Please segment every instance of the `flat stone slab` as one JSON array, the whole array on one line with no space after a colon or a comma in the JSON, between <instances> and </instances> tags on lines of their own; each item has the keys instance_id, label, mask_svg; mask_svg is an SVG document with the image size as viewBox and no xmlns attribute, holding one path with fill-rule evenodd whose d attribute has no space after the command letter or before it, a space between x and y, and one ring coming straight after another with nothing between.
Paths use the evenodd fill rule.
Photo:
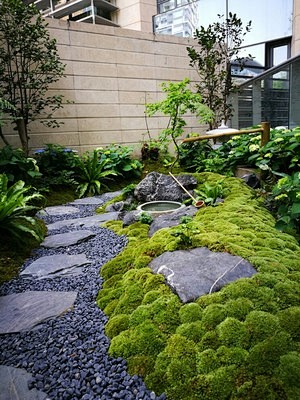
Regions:
<instances>
[{"instance_id":1,"label":"flat stone slab","mask_svg":"<svg viewBox=\"0 0 300 400\"><path fill-rule=\"evenodd\" d=\"M28 292L12 294L0 297L0 334L21 332L30 330L39 324L53 317L56 317L64 313L71 308L72 308L77 296L77 292L72 291L68 292L42 291L28 291Z\"/></svg>"},{"instance_id":2,"label":"flat stone slab","mask_svg":"<svg viewBox=\"0 0 300 400\"><path fill-rule=\"evenodd\" d=\"M117 220L120 213L116 212L110 212L108 213L98 214L91 216L81 218L73 219L58 221L54 223L47 225L48 231L59 229L63 227L77 227L88 228L96 226L98 226L103 223L107 221L113 220Z\"/></svg>"},{"instance_id":3,"label":"flat stone slab","mask_svg":"<svg viewBox=\"0 0 300 400\"><path fill-rule=\"evenodd\" d=\"M91 231L87 230L80 230L78 231L74 231L66 233L47 236L43 242L41 244L42 247L50 248L54 248L67 247L73 245L78 244L91 238L95 236L95 233Z\"/></svg>"},{"instance_id":4,"label":"flat stone slab","mask_svg":"<svg viewBox=\"0 0 300 400\"><path fill-rule=\"evenodd\" d=\"M122 191L117 191L113 192L108 192L103 194L99 196L88 197L74 200L75 201L68 203L71 205L100 205L112 199L122 193L120 192Z\"/></svg>"},{"instance_id":5,"label":"flat stone slab","mask_svg":"<svg viewBox=\"0 0 300 400\"><path fill-rule=\"evenodd\" d=\"M32 375L23 369L11 367L11 366L0 365L0 385L1 389L0 394L0 400L46 400L47 396L45 393L34 388L30 390L28 388L28 382L32 377Z\"/></svg>"},{"instance_id":6,"label":"flat stone slab","mask_svg":"<svg viewBox=\"0 0 300 400\"><path fill-rule=\"evenodd\" d=\"M247 261L240 257L220 252L213 252L205 247L188 250L182 250L171 252L166 252L151 261L149 266L155 273L159 273L164 275L168 284L184 303L193 301L203 295L220 290L225 285L238 279L245 277L250 277L257 272L253 266Z\"/></svg>"},{"instance_id":7,"label":"flat stone slab","mask_svg":"<svg viewBox=\"0 0 300 400\"><path fill-rule=\"evenodd\" d=\"M92 263L87 259L85 254L67 255L69 254L60 254L54 255L41 257L33 262L25 269L19 274L24 277L45 278L60 276L73 275L77 275L81 273L84 266Z\"/></svg>"},{"instance_id":8,"label":"flat stone slab","mask_svg":"<svg viewBox=\"0 0 300 400\"><path fill-rule=\"evenodd\" d=\"M38 215L44 216L42 215L59 216L68 215L77 213L80 211L77 207L71 206L67 206L64 205L60 206L55 206L47 207L42 210L38 212Z\"/></svg>"},{"instance_id":9,"label":"flat stone slab","mask_svg":"<svg viewBox=\"0 0 300 400\"><path fill-rule=\"evenodd\" d=\"M176 210L173 212L169 214L162 214L154 219L150 226L149 233L150 238L155 232L163 228L176 226L180 224L181 220L181 218L185 216L189 216L191 217L195 215L198 211L198 208L197 208L193 206L189 206L184 208L177 211Z\"/></svg>"}]
</instances>

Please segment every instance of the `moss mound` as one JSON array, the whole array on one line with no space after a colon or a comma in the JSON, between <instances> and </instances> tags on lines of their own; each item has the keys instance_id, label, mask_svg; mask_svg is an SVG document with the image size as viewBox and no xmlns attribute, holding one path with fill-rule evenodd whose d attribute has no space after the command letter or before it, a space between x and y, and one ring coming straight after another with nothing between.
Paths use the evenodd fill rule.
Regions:
<instances>
[{"instance_id":1,"label":"moss mound","mask_svg":"<svg viewBox=\"0 0 300 400\"><path fill-rule=\"evenodd\" d=\"M110 318L105 331L111 339L110 353L114 356L121 356L127 359L130 372L143 376L148 386L158 393L166 392L168 398L173 400L260 399L298 399L300 392L299 322L300 318L300 248L295 238L274 229L275 222L253 190L237 178L224 178L223 184L227 194L224 203L216 207L201 207L194 218L182 232L178 227L157 231L152 237L148 237L148 226L138 223L124 229L120 221L110 221L106 226L119 234L125 234L129 242L124 251L104 266L101 272L105 282L97 300L98 304ZM206 246L213 251L222 251L241 256L254 265L258 273L251 278L241 279L226 286L219 292L203 296L193 303L183 304L165 283L162 275L154 275L147 266L151 260L166 251L173 251L181 248ZM195 174L200 187L205 180L211 184L221 179L219 174Z\"/></svg>"}]
</instances>

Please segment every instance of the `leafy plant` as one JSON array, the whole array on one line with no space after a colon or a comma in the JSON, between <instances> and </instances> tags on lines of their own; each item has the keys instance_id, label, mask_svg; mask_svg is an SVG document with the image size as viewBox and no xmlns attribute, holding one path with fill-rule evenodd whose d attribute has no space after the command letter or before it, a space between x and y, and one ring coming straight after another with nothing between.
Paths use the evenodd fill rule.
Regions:
<instances>
[{"instance_id":1,"label":"leafy plant","mask_svg":"<svg viewBox=\"0 0 300 400\"><path fill-rule=\"evenodd\" d=\"M206 182L205 182L201 188L202 189L196 189L194 190L197 195L199 199L204 201L206 205L215 206L219 204L224 195L224 191L222 183L223 183L223 180L221 180L212 185Z\"/></svg>"},{"instance_id":2,"label":"leafy plant","mask_svg":"<svg viewBox=\"0 0 300 400\"><path fill-rule=\"evenodd\" d=\"M75 176L74 180L77 184L77 190L79 193L79 197L83 197L84 195L91 196L96 194L100 194L101 185L107 186L103 184L103 179L109 176L115 176L118 174L112 169L106 169L109 163L109 159L99 159L99 155L97 150L95 150L91 153L88 152L81 157L75 157Z\"/></svg>"},{"instance_id":3,"label":"leafy plant","mask_svg":"<svg viewBox=\"0 0 300 400\"><path fill-rule=\"evenodd\" d=\"M35 178L41 177L42 174L40 172L36 160L33 158L27 157L22 149L14 149L9 145L3 147L0 151L0 173L5 173L10 183L20 180L23 180L27 183L32 183Z\"/></svg>"},{"instance_id":4,"label":"leafy plant","mask_svg":"<svg viewBox=\"0 0 300 400\"><path fill-rule=\"evenodd\" d=\"M139 160L131 158L132 153L133 149L127 146L117 145L114 144L104 148L100 148L96 149L98 153L101 162L106 162L105 169L115 170L116 174L121 175L127 177L135 176L139 177L141 174L143 165Z\"/></svg>"},{"instance_id":5,"label":"leafy plant","mask_svg":"<svg viewBox=\"0 0 300 400\"><path fill-rule=\"evenodd\" d=\"M153 217L147 212L142 212L139 214L138 221L139 221L144 224L146 224L150 225L152 223L153 219Z\"/></svg>"},{"instance_id":6,"label":"leafy plant","mask_svg":"<svg viewBox=\"0 0 300 400\"><path fill-rule=\"evenodd\" d=\"M229 100L229 95L237 90L237 85L231 80L231 71L230 60L236 61L242 71L246 59L238 57L243 38L251 30L251 22L250 20L244 28L240 18L230 12L229 17L222 21L209 24L207 28L201 26L194 34L194 38L200 47L187 47L188 54L190 58L190 65L195 68L198 73L200 80L197 86L198 90L202 97L202 102L215 112L214 117L210 122L210 129L216 128L222 120L228 121L232 115L233 111L233 107ZM222 15L217 16L222 19ZM248 59L253 57L248 55Z\"/></svg>"},{"instance_id":7,"label":"leafy plant","mask_svg":"<svg viewBox=\"0 0 300 400\"><path fill-rule=\"evenodd\" d=\"M0 174L0 230L3 232L7 232L21 241L25 240L24 233L30 235L40 242L43 238L41 232L40 234L39 226L36 219L28 215L27 215L38 208L30 204L35 200L43 198L38 192L28 194L31 189L30 187L25 187L25 182L20 180L8 188L8 177L4 174Z\"/></svg>"},{"instance_id":8,"label":"leafy plant","mask_svg":"<svg viewBox=\"0 0 300 400\"><path fill-rule=\"evenodd\" d=\"M173 228L171 232L171 235L177 238L178 246L183 249L191 247L193 242L193 235L197 234L198 230L193 227L192 222L192 218L188 216L185 216L181 218L180 223L177 227Z\"/></svg>"},{"instance_id":9,"label":"leafy plant","mask_svg":"<svg viewBox=\"0 0 300 400\"><path fill-rule=\"evenodd\" d=\"M276 223L276 227L280 230L288 231L293 229L300 233L300 172L296 172L290 176L287 175L281 178L274 187L272 193L278 205L277 215L278 219Z\"/></svg>"},{"instance_id":10,"label":"leafy plant","mask_svg":"<svg viewBox=\"0 0 300 400\"><path fill-rule=\"evenodd\" d=\"M203 140L201 141L189 142L183 143L179 145L179 163L182 168L187 171L200 172L204 171L205 167L205 162L213 150L208 140ZM192 135L188 135L188 137L194 137L193 133Z\"/></svg>"},{"instance_id":11,"label":"leafy plant","mask_svg":"<svg viewBox=\"0 0 300 400\"><path fill-rule=\"evenodd\" d=\"M0 137L3 141L5 145L9 145L9 144L2 132L2 127L4 124L3 116L4 112L15 110L15 108L11 103L4 99L0 97Z\"/></svg>"},{"instance_id":12,"label":"leafy plant","mask_svg":"<svg viewBox=\"0 0 300 400\"><path fill-rule=\"evenodd\" d=\"M183 81L174 83L172 82L162 83L162 91L167 94L165 99L156 103L152 103L146 104L146 115L152 116L159 112L169 117L169 121L167 127L161 131L159 138L162 143L168 143L172 141L175 147L178 156L180 151L177 140L184 132L184 128L186 123L183 117L185 114L189 112L199 117L201 121L206 122L210 121L212 119L213 113L207 106L202 103L202 96L198 93L193 93L188 87L190 80L186 78Z\"/></svg>"},{"instance_id":13,"label":"leafy plant","mask_svg":"<svg viewBox=\"0 0 300 400\"><path fill-rule=\"evenodd\" d=\"M50 37L46 24L41 14L33 4L29 6L21 0L3 0L0 4L0 91L3 98L13 105L13 108L7 110L15 122L24 152L28 156L29 134L27 125L43 112L47 116L41 120L49 126L57 126L58 121L51 119L53 112L62 107L63 95L51 95L47 93L49 86L64 76L65 65L60 60L56 45L56 40Z\"/></svg>"},{"instance_id":14,"label":"leafy plant","mask_svg":"<svg viewBox=\"0 0 300 400\"><path fill-rule=\"evenodd\" d=\"M47 144L45 148L35 150L35 157L37 161L40 171L43 175L43 186L52 185L72 185L72 179L74 174L74 170L76 153L72 149L64 147L59 145L53 144Z\"/></svg>"}]
</instances>

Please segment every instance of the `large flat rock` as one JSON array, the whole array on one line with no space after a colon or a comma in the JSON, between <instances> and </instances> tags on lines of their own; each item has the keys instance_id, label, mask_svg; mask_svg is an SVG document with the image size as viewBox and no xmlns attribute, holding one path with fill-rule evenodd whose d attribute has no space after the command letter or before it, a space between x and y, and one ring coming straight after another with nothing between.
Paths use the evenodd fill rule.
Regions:
<instances>
[{"instance_id":1,"label":"large flat rock","mask_svg":"<svg viewBox=\"0 0 300 400\"><path fill-rule=\"evenodd\" d=\"M77 296L77 292L57 292L53 291L49 292L43 291L30 291L22 293L12 294L0 297L0 334L13 333L30 330L39 324L53 317L56 317L71 309Z\"/></svg>"},{"instance_id":2,"label":"large flat rock","mask_svg":"<svg viewBox=\"0 0 300 400\"><path fill-rule=\"evenodd\" d=\"M11 367L10 366L0 365L0 400L46 400L47 396L45 393L34 388L34 389L29 390L28 386L28 382L32 377L32 375L23 369Z\"/></svg>"},{"instance_id":3,"label":"large flat rock","mask_svg":"<svg viewBox=\"0 0 300 400\"><path fill-rule=\"evenodd\" d=\"M119 213L117 212L107 212L109 213L98 214L91 216L81 218L64 220L58 221L54 223L47 225L47 227L49 231L53 230L60 229L63 227L81 227L87 229L96 226L98 226L103 223L107 221L113 220L117 220L118 218Z\"/></svg>"},{"instance_id":4,"label":"large flat rock","mask_svg":"<svg viewBox=\"0 0 300 400\"><path fill-rule=\"evenodd\" d=\"M69 254L56 254L58 255L53 255L41 257L33 262L25 269L19 274L24 277L45 278L60 276L72 275L76 275L83 272L81 268L91 263L87 258L85 254L67 255Z\"/></svg>"},{"instance_id":5,"label":"large flat rock","mask_svg":"<svg viewBox=\"0 0 300 400\"><path fill-rule=\"evenodd\" d=\"M87 230L79 230L77 231L73 231L66 233L59 234L47 236L43 242L41 244L42 247L53 248L67 247L73 245L78 244L91 238L95 236L95 233L91 231Z\"/></svg>"},{"instance_id":6,"label":"large flat rock","mask_svg":"<svg viewBox=\"0 0 300 400\"><path fill-rule=\"evenodd\" d=\"M39 211L38 215L44 216L43 215L57 216L61 216L73 214L77 213L80 211L77 207L71 206L62 205L60 206L55 206L47 207L40 211Z\"/></svg>"},{"instance_id":7,"label":"large flat rock","mask_svg":"<svg viewBox=\"0 0 300 400\"><path fill-rule=\"evenodd\" d=\"M252 265L247 261L240 257L220 252L212 252L206 247L189 250L182 250L171 252L167 252L152 260L149 266L156 273L160 273L164 275L168 284L178 295L184 303L196 300L202 295L220 290L223 286L240 278L245 277L250 277L257 272Z\"/></svg>"}]
</instances>

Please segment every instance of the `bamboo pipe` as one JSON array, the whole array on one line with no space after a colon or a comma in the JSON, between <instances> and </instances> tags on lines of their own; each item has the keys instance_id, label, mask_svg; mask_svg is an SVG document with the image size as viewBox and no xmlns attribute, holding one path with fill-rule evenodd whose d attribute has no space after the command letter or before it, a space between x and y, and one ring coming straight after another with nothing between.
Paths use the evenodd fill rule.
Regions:
<instances>
[{"instance_id":1,"label":"bamboo pipe","mask_svg":"<svg viewBox=\"0 0 300 400\"><path fill-rule=\"evenodd\" d=\"M195 207L199 208L199 207L203 206L204 202L202 200L198 200L192 196L190 192L183 186L171 172L169 172L170 175L175 181L189 196L194 202Z\"/></svg>"}]
</instances>

